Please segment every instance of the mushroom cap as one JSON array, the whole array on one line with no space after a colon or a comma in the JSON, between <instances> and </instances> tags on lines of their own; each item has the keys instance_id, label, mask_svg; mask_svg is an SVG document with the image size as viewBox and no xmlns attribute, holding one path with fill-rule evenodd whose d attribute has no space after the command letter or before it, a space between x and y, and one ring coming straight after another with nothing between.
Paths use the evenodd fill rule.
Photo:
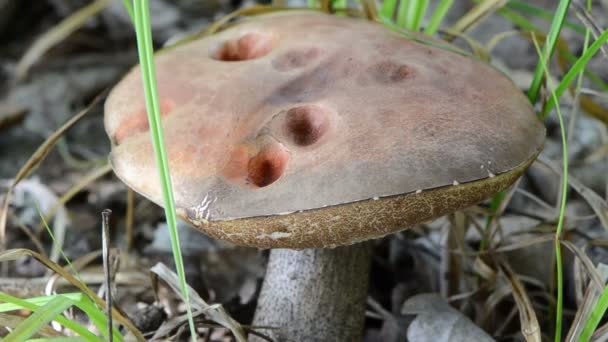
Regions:
<instances>
[{"instance_id":1,"label":"mushroom cap","mask_svg":"<svg viewBox=\"0 0 608 342\"><path fill-rule=\"evenodd\" d=\"M258 16L209 37L171 48L155 56L163 123L178 215L209 235L238 244L266 248L315 248L345 245L389 234L480 202L513 183L540 152L546 132L527 99L509 79L490 66L475 59L406 38L377 23L316 13L287 13ZM161 206L162 195L147 123L140 69L136 67L112 90L105 107L105 128L113 143L111 162L116 175L132 188ZM431 37L417 36L432 42Z\"/></svg>"}]
</instances>

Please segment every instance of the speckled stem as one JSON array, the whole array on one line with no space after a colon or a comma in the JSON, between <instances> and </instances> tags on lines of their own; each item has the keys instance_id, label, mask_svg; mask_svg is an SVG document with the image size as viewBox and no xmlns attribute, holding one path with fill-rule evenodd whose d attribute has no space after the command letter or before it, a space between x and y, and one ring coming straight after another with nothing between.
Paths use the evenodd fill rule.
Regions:
<instances>
[{"instance_id":1,"label":"speckled stem","mask_svg":"<svg viewBox=\"0 0 608 342\"><path fill-rule=\"evenodd\" d=\"M280 329L259 331L277 341L330 341L334 342L345 341L361 341L363 330L371 255L371 242L332 249L311 249L299 251L280 249L272 249L253 324L257 326L272 326ZM263 341L252 336L249 341Z\"/></svg>"}]
</instances>

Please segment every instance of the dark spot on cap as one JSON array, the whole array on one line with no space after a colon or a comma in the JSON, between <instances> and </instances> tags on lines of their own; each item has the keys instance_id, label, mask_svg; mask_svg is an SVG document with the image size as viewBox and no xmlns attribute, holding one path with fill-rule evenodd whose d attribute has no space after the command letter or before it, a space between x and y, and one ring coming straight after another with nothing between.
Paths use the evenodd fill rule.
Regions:
<instances>
[{"instance_id":1,"label":"dark spot on cap","mask_svg":"<svg viewBox=\"0 0 608 342\"><path fill-rule=\"evenodd\" d=\"M382 83L394 83L403 81L415 77L415 73L413 69L407 65L396 63L392 61L384 61L371 66L368 70L375 81Z\"/></svg>"},{"instance_id":2,"label":"dark spot on cap","mask_svg":"<svg viewBox=\"0 0 608 342\"><path fill-rule=\"evenodd\" d=\"M340 67L343 63L342 56L329 56L309 70L305 70L299 75L283 84L268 100L273 104L301 102L307 102L311 101L327 92L327 89L336 86L340 79L347 76Z\"/></svg>"},{"instance_id":3,"label":"dark spot on cap","mask_svg":"<svg viewBox=\"0 0 608 342\"><path fill-rule=\"evenodd\" d=\"M309 48L297 48L286 52L278 57L272 61L272 65L276 70L284 72L287 71L303 67L312 62L318 58L320 54L320 49L315 47Z\"/></svg>"},{"instance_id":4,"label":"dark spot on cap","mask_svg":"<svg viewBox=\"0 0 608 342\"><path fill-rule=\"evenodd\" d=\"M262 57L271 52L274 47L274 40L271 35L254 32L248 33L235 40L226 42L221 46L219 50L212 54L212 58L223 61L243 61L255 59Z\"/></svg>"},{"instance_id":5,"label":"dark spot on cap","mask_svg":"<svg viewBox=\"0 0 608 342\"><path fill-rule=\"evenodd\" d=\"M145 107L143 107L135 113L129 116L122 121L114 133L114 141L118 146L126 139L139 133L146 132L148 131L149 127L147 111ZM166 98L160 100L160 106L161 116L163 119L169 115L173 111L175 104L173 100Z\"/></svg>"},{"instance_id":6,"label":"dark spot on cap","mask_svg":"<svg viewBox=\"0 0 608 342\"><path fill-rule=\"evenodd\" d=\"M286 118L286 127L287 135L292 139L295 144L302 146L308 146L313 144L319 140L327 131L329 127L329 120L327 110L319 106L311 105L306 105L293 108L287 111Z\"/></svg>"},{"instance_id":7,"label":"dark spot on cap","mask_svg":"<svg viewBox=\"0 0 608 342\"><path fill-rule=\"evenodd\" d=\"M258 187L265 187L277 181L283 174L286 168L289 158L288 152L283 149L276 147L269 147L260 151L257 155L250 159L247 168L248 174L247 181Z\"/></svg>"}]
</instances>

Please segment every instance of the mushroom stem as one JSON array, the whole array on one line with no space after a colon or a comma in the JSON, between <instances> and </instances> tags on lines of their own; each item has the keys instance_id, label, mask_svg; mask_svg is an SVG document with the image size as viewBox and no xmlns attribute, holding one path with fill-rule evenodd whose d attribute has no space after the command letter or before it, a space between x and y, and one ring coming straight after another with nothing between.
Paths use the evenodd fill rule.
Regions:
<instances>
[{"instance_id":1,"label":"mushroom stem","mask_svg":"<svg viewBox=\"0 0 608 342\"><path fill-rule=\"evenodd\" d=\"M266 326L279 328L266 330L262 332L276 341L360 341L362 337L372 248L370 241L350 246L340 247L333 249L309 249L300 251L277 249L271 251L266 273L256 311L253 324L257 326ZM254 336L253 341L262 341Z\"/></svg>"}]
</instances>

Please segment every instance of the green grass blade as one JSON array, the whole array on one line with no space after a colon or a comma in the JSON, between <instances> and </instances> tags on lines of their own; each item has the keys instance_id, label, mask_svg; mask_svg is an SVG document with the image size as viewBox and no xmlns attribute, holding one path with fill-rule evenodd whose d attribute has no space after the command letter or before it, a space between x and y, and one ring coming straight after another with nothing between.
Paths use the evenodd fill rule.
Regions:
<instances>
[{"instance_id":1,"label":"green grass blade","mask_svg":"<svg viewBox=\"0 0 608 342\"><path fill-rule=\"evenodd\" d=\"M22 300L34 306L30 306L34 308L46 305L51 301L60 296L72 300L76 306L86 314L94 325L103 333L106 340L107 340L107 318L104 312L99 309L91 299L81 293L67 293L67 294L43 296L26 299ZM23 309L24 307L16 303L7 302L0 304L0 312L5 312L19 310ZM115 326L113 332L114 340L121 341L124 339ZM27 308L26 309L34 311L33 309Z\"/></svg>"},{"instance_id":2,"label":"green grass blade","mask_svg":"<svg viewBox=\"0 0 608 342\"><path fill-rule=\"evenodd\" d=\"M586 78L587 78L604 92L608 92L608 83L604 82L601 78L601 77L590 71L585 68L584 67L583 71ZM563 55L563 56L567 61L571 63L575 63L580 59L575 56L568 52L568 53ZM597 38L602 38L601 36Z\"/></svg>"},{"instance_id":3,"label":"green grass blade","mask_svg":"<svg viewBox=\"0 0 608 342\"><path fill-rule=\"evenodd\" d=\"M506 19L510 21L521 29L532 32L543 32L540 28L518 13L508 8L503 7L496 12Z\"/></svg>"},{"instance_id":4,"label":"green grass blade","mask_svg":"<svg viewBox=\"0 0 608 342\"><path fill-rule=\"evenodd\" d=\"M54 337L52 338L42 338L28 339L27 342L88 342L86 338L80 337Z\"/></svg>"},{"instance_id":5,"label":"green grass blade","mask_svg":"<svg viewBox=\"0 0 608 342\"><path fill-rule=\"evenodd\" d=\"M563 266L561 254L561 239L563 231L568 190L568 148L566 128L556 94L549 73L545 60L541 58L540 63L541 69L545 77L548 81L548 88L551 92L551 100L555 105L560 127L562 142L562 157L563 161L562 180L563 182L561 192L560 211L555 236L555 251L557 270L556 274L557 280L557 289L555 335L555 342L561 342L563 319ZM536 40L533 40L539 56L541 51Z\"/></svg>"},{"instance_id":6,"label":"green grass blade","mask_svg":"<svg viewBox=\"0 0 608 342\"><path fill-rule=\"evenodd\" d=\"M429 35L433 35L436 34L444 20L449 10L452 6L455 0L441 0L440 4L437 7L431 19L429 24L426 28L424 32Z\"/></svg>"},{"instance_id":7,"label":"green grass blade","mask_svg":"<svg viewBox=\"0 0 608 342\"><path fill-rule=\"evenodd\" d=\"M533 32L543 32L540 28L521 15L510 9L504 7L500 9L496 12L520 28L526 31ZM603 91L608 91L608 84L599 77L593 73L586 70L584 70L585 76L596 85ZM566 59L569 63L574 63L579 59L568 51L562 52L562 57Z\"/></svg>"},{"instance_id":8,"label":"green grass blade","mask_svg":"<svg viewBox=\"0 0 608 342\"><path fill-rule=\"evenodd\" d=\"M549 21L553 19L554 14L549 11L535 6L519 0L511 0L506 6L507 8ZM570 21L566 20L564 23L564 27L568 28L580 34L584 34L586 30L584 26L576 24Z\"/></svg>"},{"instance_id":9,"label":"green grass blade","mask_svg":"<svg viewBox=\"0 0 608 342\"><path fill-rule=\"evenodd\" d=\"M24 301L33 305L36 307L45 305L59 295L51 295L49 296L43 296L24 299ZM21 305L7 301L0 304L0 313L19 310L24 309ZM79 301L83 295L80 293L67 293L60 295L70 299L74 301Z\"/></svg>"},{"instance_id":10,"label":"green grass blade","mask_svg":"<svg viewBox=\"0 0 608 342\"><path fill-rule=\"evenodd\" d=\"M88 296L83 296L77 301L75 301L75 305L87 315L90 320L98 329L102 334L104 336L104 340L108 341L108 318L105 312L102 311ZM115 342L116 341L120 342L124 340L122 336L115 326L113 326L112 334Z\"/></svg>"},{"instance_id":11,"label":"green grass blade","mask_svg":"<svg viewBox=\"0 0 608 342\"><path fill-rule=\"evenodd\" d=\"M4 311L8 311L25 309L34 312L44 305L48 305L51 300L58 296L64 296L64 297L74 301L84 295L80 293L76 293L61 295L47 296L51 298L42 297L38 297L25 300L8 295L4 293L0 292L0 301L5 302L2 304ZM54 320L66 328L83 337L88 341L102 342L102 339L90 332L87 328L60 315L54 318ZM5 310L9 308L13 310ZM45 303L43 304L36 304L38 303Z\"/></svg>"},{"instance_id":12,"label":"green grass blade","mask_svg":"<svg viewBox=\"0 0 608 342\"><path fill-rule=\"evenodd\" d=\"M589 47L566 74L563 78L559 85L555 90L556 98L557 96L558 101L561 97L568 89L579 73L584 72L587 64L597 53L600 49L608 40L608 31L606 31L593 43ZM554 102L548 102L543 112L543 117L547 116L550 111L556 106Z\"/></svg>"},{"instance_id":13,"label":"green grass blade","mask_svg":"<svg viewBox=\"0 0 608 342\"><path fill-rule=\"evenodd\" d=\"M332 0L332 5L334 9L346 9L348 6L348 0Z\"/></svg>"},{"instance_id":14,"label":"green grass blade","mask_svg":"<svg viewBox=\"0 0 608 342\"><path fill-rule=\"evenodd\" d=\"M128 13L132 23L134 23L134 12L133 7L131 2L130 1L132 0L123 0L123 3L125 8Z\"/></svg>"},{"instance_id":15,"label":"green grass blade","mask_svg":"<svg viewBox=\"0 0 608 342\"><path fill-rule=\"evenodd\" d=\"M555 315L556 313L555 324L555 342L561 342L563 319L563 263L561 255L561 245L560 241L561 237L561 230L559 227L556 231L556 236L554 246L555 250L556 262L557 293L556 308Z\"/></svg>"},{"instance_id":16,"label":"green grass blade","mask_svg":"<svg viewBox=\"0 0 608 342\"><path fill-rule=\"evenodd\" d=\"M133 4L138 50L144 83L146 103L153 144L160 176L166 218L170 233L171 242L177 273L180 279L180 285L185 301L192 340L196 340L196 332L189 297L189 293L185 278L185 273L177 227L177 220L173 194L173 189L169 169L165 142L160 117L160 110L155 68L154 64L149 11L149 0L135 0Z\"/></svg>"},{"instance_id":17,"label":"green grass blade","mask_svg":"<svg viewBox=\"0 0 608 342\"><path fill-rule=\"evenodd\" d=\"M55 318L73 305L74 301L67 297L57 296L45 305L40 307L8 335L2 340L6 342L11 342L24 341L37 333L41 329L46 326Z\"/></svg>"},{"instance_id":18,"label":"green grass blade","mask_svg":"<svg viewBox=\"0 0 608 342\"><path fill-rule=\"evenodd\" d=\"M45 218L45 216L42 212L38 203L39 202L35 202L37 212L40 218L42 223L50 237L52 241L54 246L57 246L59 254L60 254L76 278L80 281L84 283L68 257L66 255L63 250L62 245L57 240L54 235L53 231L48 224Z\"/></svg>"},{"instance_id":19,"label":"green grass blade","mask_svg":"<svg viewBox=\"0 0 608 342\"><path fill-rule=\"evenodd\" d=\"M398 0L384 0L382 6L380 13L381 17L392 21L395 16L395 12L397 8Z\"/></svg>"},{"instance_id":20,"label":"green grass blade","mask_svg":"<svg viewBox=\"0 0 608 342\"><path fill-rule=\"evenodd\" d=\"M589 318L586 322L580 337L579 342L585 342L590 341L593 334L597 328L605 313L608 308L608 286L604 288L604 289L596 305Z\"/></svg>"},{"instance_id":21,"label":"green grass blade","mask_svg":"<svg viewBox=\"0 0 608 342\"><path fill-rule=\"evenodd\" d=\"M404 27L411 31L414 31L415 24L416 20L416 16L419 0L409 0L404 2L406 3L405 26Z\"/></svg>"},{"instance_id":22,"label":"green grass blade","mask_svg":"<svg viewBox=\"0 0 608 342\"><path fill-rule=\"evenodd\" d=\"M27 342L88 342L86 338L80 337L54 337L52 338L42 338L28 339Z\"/></svg>"},{"instance_id":23,"label":"green grass blade","mask_svg":"<svg viewBox=\"0 0 608 342\"><path fill-rule=\"evenodd\" d=\"M415 1L411 1L414 5L412 11L410 15L409 21L411 21L411 30L416 32L420 31L421 26L427 12L429 4L429 0L419 0Z\"/></svg>"},{"instance_id":24,"label":"green grass blade","mask_svg":"<svg viewBox=\"0 0 608 342\"><path fill-rule=\"evenodd\" d=\"M426 13L428 6L428 0L401 0L399 8L397 15L397 25L403 28L405 28L411 31L419 31L422 22Z\"/></svg>"},{"instance_id":25,"label":"green grass blade","mask_svg":"<svg viewBox=\"0 0 608 342\"><path fill-rule=\"evenodd\" d=\"M416 0L401 0L397 11L397 17L396 22L397 26L403 29L407 29L408 13L409 7L410 2Z\"/></svg>"},{"instance_id":26,"label":"green grass blade","mask_svg":"<svg viewBox=\"0 0 608 342\"><path fill-rule=\"evenodd\" d=\"M539 57L540 61L537 65L532 83L528 95L529 99L533 104L537 102L544 76L543 65L547 65L552 57L566 17L570 6L571 0L560 0L559 4L553 19L549 33L542 52Z\"/></svg>"}]
</instances>

